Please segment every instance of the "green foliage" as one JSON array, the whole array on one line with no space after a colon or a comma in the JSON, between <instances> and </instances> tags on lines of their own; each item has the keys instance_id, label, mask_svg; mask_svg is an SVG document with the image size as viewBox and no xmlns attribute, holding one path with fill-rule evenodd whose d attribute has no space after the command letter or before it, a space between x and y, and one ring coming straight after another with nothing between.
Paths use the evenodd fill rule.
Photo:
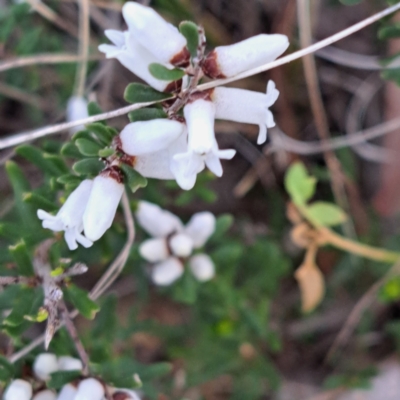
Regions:
<instances>
[{"instance_id":1,"label":"green foliage","mask_svg":"<svg viewBox=\"0 0 400 400\"><path fill-rule=\"evenodd\" d=\"M121 168L124 173L126 180L127 184L133 193L137 191L140 188L146 187L147 185L147 179L145 178L138 172L132 168L125 164L121 164Z\"/></svg>"},{"instance_id":2,"label":"green foliage","mask_svg":"<svg viewBox=\"0 0 400 400\"><path fill-rule=\"evenodd\" d=\"M15 245L9 247L9 250L18 267L18 272L20 275L29 277L35 275L33 266L31 260L30 253L29 255L27 247L23 239Z\"/></svg>"},{"instance_id":3,"label":"green foliage","mask_svg":"<svg viewBox=\"0 0 400 400\"><path fill-rule=\"evenodd\" d=\"M180 23L179 28L180 31L187 41L187 47L192 57L196 57L197 53L197 49L199 44L199 39L198 26L194 23L190 21L184 21Z\"/></svg>"},{"instance_id":4,"label":"green foliage","mask_svg":"<svg viewBox=\"0 0 400 400\"><path fill-rule=\"evenodd\" d=\"M318 201L313 203L307 207L307 216L315 225L326 226L333 226L338 225L346 221L347 217L345 213L337 206L333 204L325 202Z\"/></svg>"},{"instance_id":5,"label":"green foliage","mask_svg":"<svg viewBox=\"0 0 400 400\"><path fill-rule=\"evenodd\" d=\"M285 179L285 187L287 191L290 195L293 202L297 205L302 205L306 203L315 194L316 180L314 177L310 177L303 163L297 162L292 164L286 174Z\"/></svg>"},{"instance_id":6,"label":"green foliage","mask_svg":"<svg viewBox=\"0 0 400 400\"><path fill-rule=\"evenodd\" d=\"M75 308L79 311L81 315L88 319L93 319L99 310L99 306L95 302L89 298L88 294L85 290L81 289L75 285L69 284L63 291L65 296L68 301L72 303Z\"/></svg>"},{"instance_id":7,"label":"green foliage","mask_svg":"<svg viewBox=\"0 0 400 400\"><path fill-rule=\"evenodd\" d=\"M130 83L126 88L124 94L124 99L128 102L133 104L137 103L141 103L164 100L170 98L171 96L170 94L164 93L159 92L152 88L146 85L137 83Z\"/></svg>"},{"instance_id":8,"label":"green foliage","mask_svg":"<svg viewBox=\"0 0 400 400\"><path fill-rule=\"evenodd\" d=\"M362 2L364 0L339 0L342 4L347 5L349 6L358 4Z\"/></svg>"},{"instance_id":9,"label":"green foliage","mask_svg":"<svg viewBox=\"0 0 400 400\"><path fill-rule=\"evenodd\" d=\"M149 65L149 72L157 79L165 81L175 81L181 79L185 74L186 73L182 70L177 68L171 69L168 68L161 64L155 63L153 63Z\"/></svg>"},{"instance_id":10,"label":"green foliage","mask_svg":"<svg viewBox=\"0 0 400 400\"><path fill-rule=\"evenodd\" d=\"M104 167L104 166L103 162L97 159L93 158L87 158L89 159L84 159L77 162L73 165L73 169L78 175L89 176L93 176L91 177L97 176Z\"/></svg>"},{"instance_id":11,"label":"green foliage","mask_svg":"<svg viewBox=\"0 0 400 400\"><path fill-rule=\"evenodd\" d=\"M15 372L15 368L13 364L8 361L5 357L1 356L0 357L0 382L6 382L8 381L14 376Z\"/></svg>"},{"instance_id":12,"label":"green foliage","mask_svg":"<svg viewBox=\"0 0 400 400\"><path fill-rule=\"evenodd\" d=\"M128 116L131 122L141 121L145 121L162 118L166 118L167 114L161 109L157 108L144 108L136 110L135 110L129 113Z\"/></svg>"},{"instance_id":13,"label":"green foliage","mask_svg":"<svg viewBox=\"0 0 400 400\"><path fill-rule=\"evenodd\" d=\"M50 374L50 379L47 383L47 387L51 389L56 389L56 390L60 389L66 384L71 382L75 380L81 376L81 371L75 370L69 370L67 371L60 371L54 372Z\"/></svg>"}]
</instances>

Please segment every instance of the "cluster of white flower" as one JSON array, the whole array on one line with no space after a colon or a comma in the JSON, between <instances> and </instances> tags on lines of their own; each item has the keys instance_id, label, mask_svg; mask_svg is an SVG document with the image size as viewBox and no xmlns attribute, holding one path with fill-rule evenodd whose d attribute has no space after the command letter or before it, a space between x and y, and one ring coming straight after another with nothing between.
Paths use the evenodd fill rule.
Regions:
<instances>
[{"instance_id":1,"label":"cluster of white flower","mask_svg":"<svg viewBox=\"0 0 400 400\"><path fill-rule=\"evenodd\" d=\"M205 281L209 280L214 276L215 272L214 264L209 256L203 253L192 255L194 250L203 247L206 242L213 233L215 229L215 216L209 212L202 212L194 214L185 227L178 217L154 204L145 201L141 201L138 206L136 216L139 223L153 238L146 240L141 244L139 249L141 256L151 263L157 263L152 267L151 277L154 283L161 286L166 286L171 284L183 275L184 271L184 263L187 259L189 267L195 278L201 281Z\"/></svg>"},{"instance_id":2,"label":"cluster of white flower","mask_svg":"<svg viewBox=\"0 0 400 400\"><path fill-rule=\"evenodd\" d=\"M235 150L220 150L214 134L214 122L215 118L260 125L258 144L266 141L267 128L274 126L274 120L269 108L276 100L279 93L271 80L268 84L266 94L241 89L221 87L201 92L193 92L184 108L184 121L161 119L131 123L120 134L120 149L130 156L139 156L135 168L145 176L161 179L175 179L182 188L188 190L194 186L197 174L207 166L215 175L222 176L222 169L220 159L231 159L235 154ZM149 71L150 64L159 63L170 69L177 66L183 68L190 65L190 55L185 37L173 26L165 21L152 9L134 2L126 2L123 7L123 15L128 27L127 31L106 30L106 35L114 45L103 44L98 48L109 58L116 58L127 68L156 90L169 92L178 90L182 85L182 79L174 82L157 79ZM261 34L233 45L217 47L200 62L204 74L213 79L218 78L231 77L246 70L274 60L288 48L288 40L286 36L277 34L271 35ZM142 137L146 144L141 145Z\"/></svg>"},{"instance_id":3,"label":"cluster of white flower","mask_svg":"<svg viewBox=\"0 0 400 400\"><path fill-rule=\"evenodd\" d=\"M139 395L133 390L108 387L98 380L93 378L87 378L82 380L66 384L61 389L58 393L49 389L41 389L33 394L33 388L31 383L26 380L18 379L12 381L4 392L3 399L6 400L105 400L106 389L113 400L140 400ZM49 353L42 353L36 357L33 367L35 377L41 381L49 381L51 373L58 371L73 370L82 370L82 365L81 361L75 358L68 356L57 357L53 354Z\"/></svg>"}]
</instances>

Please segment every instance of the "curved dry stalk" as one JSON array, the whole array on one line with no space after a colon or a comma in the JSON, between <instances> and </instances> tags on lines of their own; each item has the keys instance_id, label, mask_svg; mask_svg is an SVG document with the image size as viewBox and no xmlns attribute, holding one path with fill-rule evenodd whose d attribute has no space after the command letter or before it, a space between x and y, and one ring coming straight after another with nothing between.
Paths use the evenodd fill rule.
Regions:
<instances>
[{"instance_id":1,"label":"curved dry stalk","mask_svg":"<svg viewBox=\"0 0 400 400\"><path fill-rule=\"evenodd\" d=\"M78 64L76 78L74 94L78 97L83 97L85 89L85 83L87 71L87 61L89 53L90 35L90 7L89 0L79 0L80 12L79 35L79 53L82 59Z\"/></svg>"},{"instance_id":2,"label":"curved dry stalk","mask_svg":"<svg viewBox=\"0 0 400 400\"><path fill-rule=\"evenodd\" d=\"M69 63L82 61L83 59L81 55L71 54L66 53L64 54L39 54L35 56L31 56L15 58L7 61L0 62L0 73L11 69L18 68L26 66L35 65L48 64ZM89 60L100 60L104 58L101 54L87 56Z\"/></svg>"},{"instance_id":3,"label":"curved dry stalk","mask_svg":"<svg viewBox=\"0 0 400 400\"><path fill-rule=\"evenodd\" d=\"M315 44L272 62L247 71L228 79L223 79L217 80L197 86L197 90L204 90L212 88L242 79L274 68L291 62L332 44L356 32L390 14L400 10L400 2L342 31ZM0 140L0 149L11 147L29 141L46 136L81 125L102 120L109 119L129 113L131 111L157 103L158 102L150 102L127 106L113 111L104 113L99 115L71 122L59 124L48 127L21 133Z\"/></svg>"}]
</instances>

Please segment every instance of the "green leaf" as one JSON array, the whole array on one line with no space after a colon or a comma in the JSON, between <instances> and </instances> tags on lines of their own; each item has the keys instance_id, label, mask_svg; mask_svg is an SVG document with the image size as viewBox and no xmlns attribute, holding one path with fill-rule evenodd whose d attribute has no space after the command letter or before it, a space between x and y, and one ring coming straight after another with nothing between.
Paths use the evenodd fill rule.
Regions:
<instances>
[{"instance_id":1,"label":"green leaf","mask_svg":"<svg viewBox=\"0 0 400 400\"><path fill-rule=\"evenodd\" d=\"M167 118L167 114L161 109L157 108L144 108L136 110L135 110L129 113L128 116L131 122L141 121L145 121L162 118Z\"/></svg>"},{"instance_id":2,"label":"green leaf","mask_svg":"<svg viewBox=\"0 0 400 400\"><path fill-rule=\"evenodd\" d=\"M355 5L360 3L364 0L339 0L342 4L347 5Z\"/></svg>"},{"instance_id":3,"label":"green leaf","mask_svg":"<svg viewBox=\"0 0 400 400\"><path fill-rule=\"evenodd\" d=\"M14 246L9 246L9 251L11 254L18 267L18 274L29 277L35 275L34 269L31 260L31 258L27 249L26 243L22 240Z\"/></svg>"},{"instance_id":4,"label":"green leaf","mask_svg":"<svg viewBox=\"0 0 400 400\"><path fill-rule=\"evenodd\" d=\"M61 154L66 157L77 158L79 159L84 157L82 155L75 144L71 142L68 142L64 144L61 149Z\"/></svg>"},{"instance_id":5,"label":"green leaf","mask_svg":"<svg viewBox=\"0 0 400 400\"><path fill-rule=\"evenodd\" d=\"M140 188L146 187L147 185L147 179L135 170L127 165L123 163L120 167L124 173L127 180L127 183L129 187L133 193L135 192Z\"/></svg>"},{"instance_id":6,"label":"green leaf","mask_svg":"<svg viewBox=\"0 0 400 400\"><path fill-rule=\"evenodd\" d=\"M124 98L127 102L132 103L142 103L146 102L159 101L171 98L171 95L167 93L163 93L159 92L152 88L146 85L138 83L130 83L126 88L124 94Z\"/></svg>"},{"instance_id":7,"label":"green leaf","mask_svg":"<svg viewBox=\"0 0 400 400\"><path fill-rule=\"evenodd\" d=\"M182 21L179 26L179 29L182 35L186 38L187 42L187 47L193 58L197 55L197 50L199 43L199 39L198 26L194 23L190 21Z\"/></svg>"},{"instance_id":8,"label":"green leaf","mask_svg":"<svg viewBox=\"0 0 400 400\"><path fill-rule=\"evenodd\" d=\"M31 145L20 145L15 150L16 154L20 155L39 168L44 172L56 176L61 172L59 168L55 163L50 160L45 158L43 152L38 148Z\"/></svg>"},{"instance_id":9,"label":"green leaf","mask_svg":"<svg viewBox=\"0 0 400 400\"><path fill-rule=\"evenodd\" d=\"M347 218L345 212L339 207L333 204L325 202L316 202L306 207L306 214L309 220L316 225L321 226L334 226L343 223Z\"/></svg>"},{"instance_id":10,"label":"green leaf","mask_svg":"<svg viewBox=\"0 0 400 400\"><path fill-rule=\"evenodd\" d=\"M97 176L102 169L104 169L104 163L99 160L94 158L89 158L91 159L87 159L81 160L75 163L72 168L79 175L84 175Z\"/></svg>"},{"instance_id":11,"label":"green leaf","mask_svg":"<svg viewBox=\"0 0 400 400\"><path fill-rule=\"evenodd\" d=\"M72 184L75 185L79 185L82 181L81 177L74 175L70 174L66 174L57 178L57 182L58 182L64 185Z\"/></svg>"},{"instance_id":12,"label":"green leaf","mask_svg":"<svg viewBox=\"0 0 400 400\"><path fill-rule=\"evenodd\" d=\"M396 38L400 36L400 23L396 23L391 25L385 26L379 29L378 35L379 39L385 39Z\"/></svg>"},{"instance_id":13,"label":"green leaf","mask_svg":"<svg viewBox=\"0 0 400 400\"><path fill-rule=\"evenodd\" d=\"M176 68L172 69L168 69L168 68L161 64L155 63L151 63L149 66L149 72L157 79L165 81L175 81L181 79L185 74L184 70Z\"/></svg>"},{"instance_id":14,"label":"green leaf","mask_svg":"<svg viewBox=\"0 0 400 400\"><path fill-rule=\"evenodd\" d=\"M48 388L57 390L62 388L65 384L69 383L77 379L81 376L81 371L77 370L68 370L66 371L60 371L54 372L50 374L50 379L46 384Z\"/></svg>"},{"instance_id":15,"label":"green leaf","mask_svg":"<svg viewBox=\"0 0 400 400\"><path fill-rule=\"evenodd\" d=\"M63 290L66 297L85 318L90 319L94 319L95 315L99 310L99 306L92 300L88 297L88 293L84 290L72 284Z\"/></svg>"},{"instance_id":16,"label":"green leaf","mask_svg":"<svg viewBox=\"0 0 400 400\"><path fill-rule=\"evenodd\" d=\"M2 323L7 326L15 327L22 324L25 320L25 315L29 315L32 314L32 304L35 304L35 300L37 297L37 293L34 289L30 288L24 288L24 290L21 290L18 296L13 304L13 307L11 312L8 316Z\"/></svg>"},{"instance_id":17,"label":"green leaf","mask_svg":"<svg viewBox=\"0 0 400 400\"><path fill-rule=\"evenodd\" d=\"M88 107L88 112L89 116L93 116L98 115L103 113L103 111L100 107L96 102L89 102Z\"/></svg>"},{"instance_id":18,"label":"green leaf","mask_svg":"<svg viewBox=\"0 0 400 400\"><path fill-rule=\"evenodd\" d=\"M13 377L15 373L15 368L13 364L8 361L5 357L1 356L0 357L0 381L2 382L6 382L10 380Z\"/></svg>"},{"instance_id":19,"label":"green leaf","mask_svg":"<svg viewBox=\"0 0 400 400\"><path fill-rule=\"evenodd\" d=\"M98 155L98 156L102 158L107 158L111 156L115 153L115 150L111 148L106 148L99 150Z\"/></svg>"},{"instance_id":20,"label":"green leaf","mask_svg":"<svg viewBox=\"0 0 400 400\"><path fill-rule=\"evenodd\" d=\"M82 154L88 157L96 157L98 156L98 152L102 149L102 146L96 143L91 140L83 139L76 139L75 143L79 150Z\"/></svg>"},{"instance_id":21,"label":"green leaf","mask_svg":"<svg viewBox=\"0 0 400 400\"><path fill-rule=\"evenodd\" d=\"M232 225L234 221L234 217L230 214L224 214L219 216L216 220L216 224L214 232L210 238L209 240L216 240L221 239L230 228Z\"/></svg>"},{"instance_id":22,"label":"green leaf","mask_svg":"<svg viewBox=\"0 0 400 400\"><path fill-rule=\"evenodd\" d=\"M67 173L69 170L69 168L64 161L60 156L55 154L43 153L43 155L44 159L48 161L54 165L57 168L58 172L57 176L58 175L61 173Z\"/></svg>"},{"instance_id":23,"label":"green leaf","mask_svg":"<svg viewBox=\"0 0 400 400\"><path fill-rule=\"evenodd\" d=\"M110 145L114 135L114 133L113 129L108 127L101 123L92 123L86 125L86 129L87 129L95 135L103 144L107 146Z\"/></svg>"},{"instance_id":24,"label":"green leaf","mask_svg":"<svg viewBox=\"0 0 400 400\"><path fill-rule=\"evenodd\" d=\"M309 175L303 163L297 162L292 164L286 174L285 179L285 187L287 191L290 195L293 202L298 205L303 205L315 194L316 178L309 176Z\"/></svg>"},{"instance_id":25,"label":"green leaf","mask_svg":"<svg viewBox=\"0 0 400 400\"><path fill-rule=\"evenodd\" d=\"M74 142L79 139L84 139L88 140L95 141L94 137L92 133L85 129L77 132L72 136L71 140Z\"/></svg>"},{"instance_id":26,"label":"green leaf","mask_svg":"<svg viewBox=\"0 0 400 400\"><path fill-rule=\"evenodd\" d=\"M118 300L116 296L110 295L103 301L101 305L101 309L96 318L94 327L92 332L93 338L103 338L107 340L107 342L111 343L115 337L115 331L118 325L117 314L116 309Z\"/></svg>"},{"instance_id":27,"label":"green leaf","mask_svg":"<svg viewBox=\"0 0 400 400\"><path fill-rule=\"evenodd\" d=\"M55 203L40 195L34 192L28 192L30 193L25 193L23 196L23 201L33 205L35 208L39 209L43 209L49 211L54 211L58 209L58 208L55 204Z\"/></svg>"}]
</instances>

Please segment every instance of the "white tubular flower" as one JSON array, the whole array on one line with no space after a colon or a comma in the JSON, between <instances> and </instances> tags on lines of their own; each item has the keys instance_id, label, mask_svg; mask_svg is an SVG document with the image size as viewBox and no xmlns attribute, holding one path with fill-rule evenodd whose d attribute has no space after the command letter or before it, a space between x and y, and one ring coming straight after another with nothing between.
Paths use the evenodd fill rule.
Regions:
<instances>
[{"instance_id":1,"label":"white tubular flower","mask_svg":"<svg viewBox=\"0 0 400 400\"><path fill-rule=\"evenodd\" d=\"M211 97L216 106L216 118L221 119L244 123L255 124L259 125L259 133L257 143L261 144L265 142L267 137L267 128L271 128L275 126L273 115L269 109L274 104L280 94L273 81L268 81L266 94L248 90L233 88L219 87L215 88Z\"/></svg>"},{"instance_id":2,"label":"white tubular flower","mask_svg":"<svg viewBox=\"0 0 400 400\"><path fill-rule=\"evenodd\" d=\"M71 384L70 383L65 385L64 385L58 395L57 400L70 400L75 399L75 396L77 392L77 388Z\"/></svg>"},{"instance_id":3,"label":"white tubular flower","mask_svg":"<svg viewBox=\"0 0 400 400\"><path fill-rule=\"evenodd\" d=\"M122 13L130 31L140 43L144 47L160 60L159 62L172 64L176 66L188 66L190 57L190 54L186 47L187 42L184 36L179 32L177 28L167 22L156 12L151 8L135 2L128 2L123 5Z\"/></svg>"},{"instance_id":4,"label":"white tubular flower","mask_svg":"<svg viewBox=\"0 0 400 400\"><path fill-rule=\"evenodd\" d=\"M30 383L24 380L20 379L15 379L17 380L13 380L7 388L3 396L3 400L30 400L32 396L32 387Z\"/></svg>"},{"instance_id":5,"label":"white tubular flower","mask_svg":"<svg viewBox=\"0 0 400 400\"><path fill-rule=\"evenodd\" d=\"M93 378L88 378L81 381L78 386L76 394L73 400L102 400L105 392L103 385L97 380Z\"/></svg>"},{"instance_id":6,"label":"white tubular flower","mask_svg":"<svg viewBox=\"0 0 400 400\"><path fill-rule=\"evenodd\" d=\"M187 257L192 254L193 248L194 247L192 238L191 237L184 233L180 233L173 235L169 240L169 245L173 254L178 257Z\"/></svg>"},{"instance_id":7,"label":"white tubular flower","mask_svg":"<svg viewBox=\"0 0 400 400\"><path fill-rule=\"evenodd\" d=\"M169 286L174 282L181 277L184 272L184 268L182 263L178 259L174 257L170 257L170 258L155 265L152 270L151 275L152 280L156 285L161 286Z\"/></svg>"},{"instance_id":8,"label":"white tubular flower","mask_svg":"<svg viewBox=\"0 0 400 400\"><path fill-rule=\"evenodd\" d=\"M53 391L49 390L42 390L35 395L32 400L56 400L57 396L56 395Z\"/></svg>"},{"instance_id":9,"label":"white tubular flower","mask_svg":"<svg viewBox=\"0 0 400 400\"><path fill-rule=\"evenodd\" d=\"M42 353L37 356L33 365L33 371L36 377L42 381L46 381L50 379L50 374L54 372L58 371L58 364L56 355L51 353Z\"/></svg>"},{"instance_id":10,"label":"white tubular flower","mask_svg":"<svg viewBox=\"0 0 400 400\"><path fill-rule=\"evenodd\" d=\"M288 39L285 35L277 34L268 35L266 34L260 34L232 45L216 47L213 51L208 54L202 66L203 72L211 78L216 79L232 77L240 73L273 61L285 51L289 45Z\"/></svg>"},{"instance_id":11,"label":"white tubular flower","mask_svg":"<svg viewBox=\"0 0 400 400\"><path fill-rule=\"evenodd\" d=\"M172 92L178 90L182 82L178 81L174 82L158 80L149 72L149 65L153 63L159 63L160 61L137 41L133 35L128 31L123 32L115 30L106 30L105 34L114 45L105 44L99 45L99 51L104 52L107 58L116 58L122 65L148 84L155 89L161 92Z\"/></svg>"},{"instance_id":12,"label":"white tubular flower","mask_svg":"<svg viewBox=\"0 0 400 400\"><path fill-rule=\"evenodd\" d=\"M62 356L58 358L58 369L61 371L77 370L81 370L83 369L83 365L81 360L70 356Z\"/></svg>"},{"instance_id":13,"label":"white tubular flower","mask_svg":"<svg viewBox=\"0 0 400 400\"><path fill-rule=\"evenodd\" d=\"M124 186L119 177L112 169L104 172L93 180L93 186L88 201L86 209L83 215L83 225L85 234L90 240L95 241L101 238L103 235L111 226L124 190Z\"/></svg>"},{"instance_id":14,"label":"white tubular flower","mask_svg":"<svg viewBox=\"0 0 400 400\"><path fill-rule=\"evenodd\" d=\"M71 122L89 117L87 108L88 104L86 100L82 97L72 96L68 101L67 105L66 114L66 118L68 122ZM72 128L71 127L69 131L71 135L81 130L85 129L84 125L79 125Z\"/></svg>"},{"instance_id":15,"label":"white tubular flower","mask_svg":"<svg viewBox=\"0 0 400 400\"><path fill-rule=\"evenodd\" d=\"M64 237L70 250L74 250L77 249L79 243L85 247L89 247L94 243L89 239L82 235L83 225L83 216L88 202L92 187L93 181L87 179L82 182L70 195L64 204L58 212L56 216L51 215L43 210L38 209L37 214L38 218L42 220L42 226L57 232L61 231L65 231Z\"/></svg>"},{"instance_id":16,"label":"white tubular flower","mask_svg":"<svg viewBox=\"0 0 400 400\"><path fill-rule=\"evenodd\" d=\"M154 238L146 240L141 244L139 248L139 252L142 257L148 261L153 263L158 262L164 260L169 257L169 252L165 238Z\"/></svg>"},{"instance_id":17,"label":"white tubular flower","mask_svg":"<svg viewBox=\"0 0 400 400\"><path fill-rule=\"evenodd\" d=\"M236 150L219 150L215 137L214 130L215 104L209 99L199 98L185 105L184 110L184 115L186 120L188 132L188 153L174 155L177 167L186 179L188 189L190 183L194 185L197 173L203 169L205 165L216 175L220 177L223 173L220 159L231 159L235 154Z\"/></svg>"},{"instance_id":18,"label":"white tubular flower","mask_svg":"<svg viewBox=\"0 0 400 400\"><path fill-rule=\"evenodd\" d=\"M126 154L134 156L157 152L158 151L166 148L180 136L184 133L185 127L183 123L177 121L166 119L155 119L148 121L140 121L131 123L125 126L119 136L119 146Z\"/></svg>"},{"instance_id":19,"label":"white tubular flower","mask_svg":"<svg viewBox=\"0 0 400 400\"><path fill-rule=\"evenodd\" d=\"M171 233L182 230L183 225L178 217L168 211L162 209L157 205L144 201L139 201L136 217L138 222L147 233L156 238L162 238L167 236Z\"/></svg>"},{"instance_id":20,"label":"white tubular flower","mask_svg":"<svg viewBox=\"0 0 400 400\"><path fill-rule=\"evenodd\" d=\"M215 231L216 220L214 215L210 212L201 212L193 215L192 217L186 226L184 232L192 239L194 248L199 248L203 246L209 238Z\"/></svg>"},{"instance_id":21,"label":"white tubular flower","mask_svg":"<svg viewBox=\"0 0 400 400\"><path fill-rule=\"evenodd\" d=\"M197 280L202 282L207 281L213 278L215 274L215 270L214 263L208 255L204 254L197 254L190 258L189 262L189 266L191 271Z\"/></svg>"}]
</instances>

